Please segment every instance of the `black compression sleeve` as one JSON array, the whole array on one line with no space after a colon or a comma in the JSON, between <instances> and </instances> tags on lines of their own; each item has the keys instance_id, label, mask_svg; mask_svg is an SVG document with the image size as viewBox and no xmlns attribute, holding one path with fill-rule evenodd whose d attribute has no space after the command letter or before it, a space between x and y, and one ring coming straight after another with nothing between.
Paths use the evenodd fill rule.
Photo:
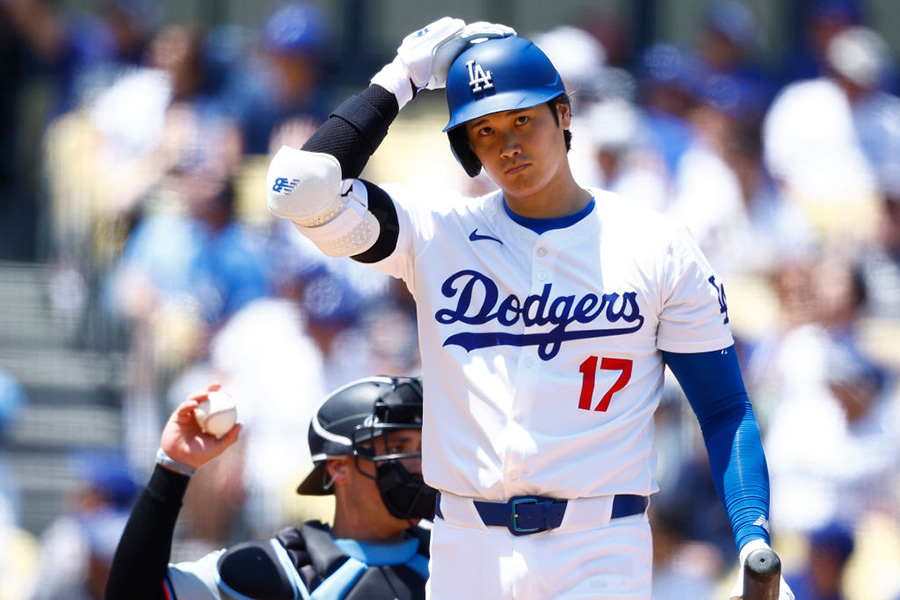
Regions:
<instances>
[{"instance_id":1,"label":"black compression sleeve","mask_svg":"<svg viewBox=\"0 0 900 600\"><path fill-rule=\"evenodd\" d=\"M105 600L165 600L163 585L168 565L175 526L189 478L157 465L152 474L149 482L134 508L124 531L113 560L105 594Z\"/></svg>"},{"instance_id":2,"label":"black compression sleeve","mask_svg":"<svg viewBox=\"0 0 900 600\"><path fill-rule=\"evenodd\" d=\"M399 234L399 223L396 209L389 195L377 186L368 182L361 180L367 189L368 209L378 220L380 228L380 233L378 239L372 247L363 253L352 256L352 259L362 263L373 263L381 260L392 254L396 247Z\"/></svg>"},{"instance_id":3,"label":"black compression sleeve","mask_svg":"<svg viewBox=\"0 0 900 600\"><path fill-rule=\"evenodd\" d=\"M357 119L340 109L347 106L350 102L342 104L302 147L305 151L327 153L338 159L342 170L342 178L346 179L359 177L371 156L383 140L387 132L387 128L399 114L399 106L394 95L378 85L371 85L352 99Z\"/></svg>"}]
</instances>

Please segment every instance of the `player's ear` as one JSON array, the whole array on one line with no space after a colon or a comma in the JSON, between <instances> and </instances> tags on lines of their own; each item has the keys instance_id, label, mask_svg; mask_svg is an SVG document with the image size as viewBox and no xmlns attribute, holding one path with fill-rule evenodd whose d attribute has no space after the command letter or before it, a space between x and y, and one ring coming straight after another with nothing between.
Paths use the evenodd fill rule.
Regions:
<instances>
[{"instance_id":1,"label":"player's ear","mask_svg":"<svg viewBox=\"0 0 900 600\"><path fill-rule=\"evenodd\" d=\"M572 113L570 105L559 101L555 106L557 113L559 122L563 130L570 130Z\"/></svg>"},{"instance_id":2,"label":"player's ear","mask_svg":"<svg viewBox=\"0 0 900 600\"><path fill-rule=\"evenodd\" d=\"M483 165L474 152L468 140L468 135L466 125L461 125L447 132L453 154L464 169L468 176L475 178L481 171Z\"/></svg>"},{"instance_id":3,"label":"player's ear","mask_svg":"<svg viewBox=\"0 0 900 600\"><path fill-rule=\"evenodd\" d=\"M326 461L326 469L328 474L328 478L334 483L343 483L347 477L347 472L349 468L348 464L349 460L348 458L342 458L338 459L330 459Z\"/></svg>"}]
</instances>

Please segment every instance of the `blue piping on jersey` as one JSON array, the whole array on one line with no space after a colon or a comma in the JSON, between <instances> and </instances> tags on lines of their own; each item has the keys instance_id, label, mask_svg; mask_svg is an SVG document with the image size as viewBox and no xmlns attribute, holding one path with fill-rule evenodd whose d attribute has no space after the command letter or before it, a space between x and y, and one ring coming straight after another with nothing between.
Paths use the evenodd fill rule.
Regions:
<instances>
[{"instance_id":1,"label":"blue piping on jersey","mask_svg":"<svg viewBox=\"0 0 900 600\"><path fill-rule=\"evenodd\" d=\"M288 578L294 592L294 598L301 598L304 600L309 600L310 597L305 585L284 546L277 540L277 539L273 538L268 541L272 546L281 566L282 570Z\"/></svg>"},{"instance_id":2,"label":"blue piping on jersey","mask_svg":"<svg viewBox=\"0 0 900 600\"><path fill-rule=\"evenodd\" d=\"M417 554L420 541L411 537L394 543L378 543L364 542L351 539L334 539L335 544L347 555L371 566L399 565L407 562Z\"/></svg>"},{"instance_id":3,"label":"blue piping on jersey","mask_svg":"<svg viewBox=\"0 0 900 600\"><path fill-rule=\"evenodd\" d=\"M509 217L516 223L533 231L539 235L551 230L558 229L562 229L573 225L584 218L593 211L595 204L593 196L587 206L576 213L554 218L531 218L522 216L515 213L510 209L504 197L503 204L504 208Z\"/></svg>"},{"instance_id":4,"label":"blue piping on jersey","mask_svg":"<svg viewBox=\"0 0 900 600\"><path fill-rule=\"evenodd\" d=\"M323 581L313 592L310 596L310 600L331 600L335 598L343 598L368 568L367 565L355 558L350 557L330 576Z\"/></svg>"}]
</instances>

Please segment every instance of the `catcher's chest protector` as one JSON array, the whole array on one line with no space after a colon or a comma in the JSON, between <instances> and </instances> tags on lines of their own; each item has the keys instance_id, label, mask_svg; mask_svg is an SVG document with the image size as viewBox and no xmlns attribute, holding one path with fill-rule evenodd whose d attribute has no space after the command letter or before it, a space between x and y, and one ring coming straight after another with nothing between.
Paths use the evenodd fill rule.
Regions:
<instances>
[{"instance_id":1,"label":"catcher's chest protector","mask_svg":"<svg viewBox=\"0 0 900 600\"><path fill-rule=\"evenodd\" d=\"M276 540L283 546L313 599L332 600L377 600L382 599L415 600L424 599L426 577L422 576L422 565L427 565L427 540L422 541L419 552L411 560L391 565L370 566L344 553L335 543L327 529L321 523L311 522L300 528L286 528L277 533ZM258 600L292 600L297 597L290 583L290 577L284 573L284 563L278 560L268 541L257 541L238 545L228 550L219 560L219 570L222 581L236 597ZM413 562L418 562L418 568L410 567Z\"/></svg>"}]
</instances>

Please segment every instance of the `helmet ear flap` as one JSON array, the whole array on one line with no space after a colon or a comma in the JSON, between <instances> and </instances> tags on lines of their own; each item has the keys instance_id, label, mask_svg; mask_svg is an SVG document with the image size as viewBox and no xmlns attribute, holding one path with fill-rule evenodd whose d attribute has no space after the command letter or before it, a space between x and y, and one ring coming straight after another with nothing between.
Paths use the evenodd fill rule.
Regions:
<instances>
[{"instance_id":1,"label":"helmet ear flap","mask_svg":"<svg viewBox=\"0 0 900 600\"><path fill-rule=\"evenodd\" d=\"M447 132L448 137L453 154L464 169L468 176L474 178L481 172L482 164L472 149L468 141L465 127L459 126L452 129Z\"/></svg>"}]
</instances>

